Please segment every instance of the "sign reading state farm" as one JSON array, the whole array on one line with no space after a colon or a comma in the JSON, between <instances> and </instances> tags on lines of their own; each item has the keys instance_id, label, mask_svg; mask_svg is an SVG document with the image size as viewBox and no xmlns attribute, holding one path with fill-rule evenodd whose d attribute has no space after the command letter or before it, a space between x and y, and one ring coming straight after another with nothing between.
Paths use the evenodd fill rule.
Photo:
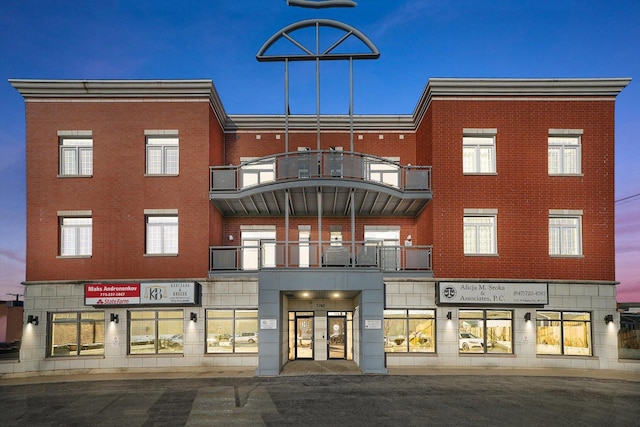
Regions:
<instances>
[{"instance_id":1,"label":"sign reading state farm","mask_svg":"<svg viewBox=\"0 0 640 427\"><path fill-rule=\"evenodd\" d=\"M544 305L548 304L548 287L547 283L469 283L447 282L439 282L438 300L440 304L445 304L449 303L462 304L490 305L495 304L506 305L504 304L523 305Z\"/></svg>"},{"instance_id":2,"label":"sign reading state farm","mask_svg":"<svg viewBox=\"0 0 640 427\"><path fill-rule=\"evenodd\" d=\"M85 284L85 305L90 305L94 306L103 305L160 305L183 304L196 304L197 292L196 282L169 282L167 283L145 283L123 284Z\"/></svg>"}]
</instances>

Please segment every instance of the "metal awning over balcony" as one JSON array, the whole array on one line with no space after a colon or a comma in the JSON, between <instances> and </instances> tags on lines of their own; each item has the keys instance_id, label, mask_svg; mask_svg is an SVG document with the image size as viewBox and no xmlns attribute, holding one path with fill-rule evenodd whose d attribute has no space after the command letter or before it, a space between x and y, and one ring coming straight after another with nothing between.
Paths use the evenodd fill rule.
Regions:
<instances>
[{"instance_id":1,"label":"metal awning over balcony","mask_svg":"<svg viewBox=\"0 0 640 427\"><path fill-rule=\"evenodd\" d=\"M359 153L335 151L302 151L255 159L237 166L210 167L210 200L224 216L284 216L288 205L289 216L349 216L353 208L357 216L396 216L413 217L420 213L432 197L431 188L431 168L426 166L404 166L389 160Z\"/></svg>"}]
</instances>

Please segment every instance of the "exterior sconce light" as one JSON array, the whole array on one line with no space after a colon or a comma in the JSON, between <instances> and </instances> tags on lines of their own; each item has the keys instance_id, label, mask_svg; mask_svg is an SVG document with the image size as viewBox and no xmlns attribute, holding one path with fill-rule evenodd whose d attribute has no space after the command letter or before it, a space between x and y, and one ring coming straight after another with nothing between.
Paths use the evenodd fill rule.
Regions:
<instances>
[{"instance_id":1,"label":"exterior sconce light","mask_svg":"<svg viewBox=\"0 0 640 427\"><path fill-rule=\"evenodd\" d=\"M449 311L446 316L448 320L451 320L452 318L452 313L453 312Z\"/></svg>"},{"instance_id":2,"label":"exterior sconce light","mask_svg":"<svg viewBox=\"0 0 640 427\"><path fill-rule=\"evenodd\" d=\"M190 315L190 320L194 322L194 323L197 322L197 314L195 312L191 312Z\"/></svg>"},{"instance_id":3,"label":"exterior sconce light","mask_svg":"<svg viewBox=\"0 0 640 427\"><path fill-rule=\"evenodd\" d=\"M228 237L229 241L233 241L234 240L234 236L230 234Z\"/></svg>"},{"instance_id":4,"label":"exterior sconce light","mask_svg":"<svg viewBox=\"0 0 640 427\"><path fill-rule=\"evenodd\" d=\"M524 317L525 321L530 321L531 319L531 314L532 313L529 312L525 313Z\"/></svg>"},{"instance_id":5,"label":"exterior sconce light","mask_svg":"<svg viewBox=\"0 0 640 427\"><path fill-rule=\"evenodd\" d=\"M27 317L27 322L28 324L32 324L35 326L39 324L39 316L29 315Z\"/></svg>"},{"instance_id":6,"label":"exterior sconce light","mask_svg":"<svg viewBox=\"0 0 640 427\"><path fill-rule=\"evenodd\" d=\"M115 313L111 313L110 316L110 320L111 322L115 322L117 325L119 322L119 315Z\"/></svg>"},{"instance_id":7,"label":"exterior sconce light","mask_svg":"<svg viewBox=\"0 0 640 427\"><path fill-rule=\"evenodd\" d=\"M609 314L604 317L604 320L606 324L613 323L614 320L613 315Z\"/></svg>"}]
</instances>

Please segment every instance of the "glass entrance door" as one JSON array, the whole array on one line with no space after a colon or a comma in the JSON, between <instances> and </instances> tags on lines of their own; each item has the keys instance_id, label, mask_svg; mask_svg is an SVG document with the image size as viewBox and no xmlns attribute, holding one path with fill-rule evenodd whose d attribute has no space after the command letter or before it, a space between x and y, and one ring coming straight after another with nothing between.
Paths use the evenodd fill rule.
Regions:
<instances>
[{"instance_id":1,"label":"glass entrance door","mask_svg":"<svg viewBox=\"0 0 640 427\"><path fill-rule=\"evenodd\" d=\"M346 359L347 325L346 315L341 313L328 316L328 328L327 328L329 336L328 343L328 359Z\"/></svg>"},{"instance_id":2,"label":"glass entrance door","mask_svg":"<svg viewBox=\"0 0 640 427\"><path fill-rule=\"evenodd\" d=\"M300 316L296 315L295 320L295 359L313 359L313 326L314 320L313 316L306 315Z\"/></svg>"}]
</instances>

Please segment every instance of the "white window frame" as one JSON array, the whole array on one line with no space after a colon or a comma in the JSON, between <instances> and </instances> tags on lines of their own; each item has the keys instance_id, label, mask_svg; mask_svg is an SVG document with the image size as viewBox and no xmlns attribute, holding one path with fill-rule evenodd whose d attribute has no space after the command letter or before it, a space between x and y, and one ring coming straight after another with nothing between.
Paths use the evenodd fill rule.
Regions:
<instances>
[{"instance_id":1,"label":"white window frame","mask_svg":"<svg viewBox=\"0 0 640 427\"><path fill-rule=\"evenodd\" d=\"M93 140L91 136L64 136L59 136L59 176L66 177L91 177L93 174Z\"/></svg>"},{"instance_id":2,"label":"white window frame","mask_svg":"<svg viewBox=\"0 0 640 427\"><path fill-rule=\"evenodd\" d=\"M178 254L179 250L179 223L178 214L168 213L164 214L154 213L145 213L145 255L154 256L161 256L165 255L174 256Z\"/></svg>"},{"instance_id":3,"label":"white window frame","mask_svg":"<svg viewBox=\"0 0 640 427\"><path fill-rule=\"evenodd\" d=\"M242 270L258 270L262 268L272 268L276 266L276 231L275 226L262 228L253 228L249 225L247 228L241 227L242 261Z\"/></svg>"},{"instance_id":4,"label":"white window frame","mask_svg":"<svg viewBox=\"0 0 640 427\"><path fill-rule=\"evenodd\" d=\"M555 257L569 257L582 256L582 211L550 211L549 216L549 255Z\"/></svg>"},{"instance_id":5,"label":"white window frame","mask_svg":"<svg viewBox=\"0 0 640 427\"><path fill-rule=\"evenodd\" d=\"M464 174L496 174L496 139L497 129L463 129L462 154L462 166Z\"/></svg>"},{"instance_id":6,"label":"white window frame","mask_svg":"<svg viewBox=\"0 0 640 427\"><path fill-rule=\"evenodd\" d=\"M251 158L241 158L241 162L242 164L240 168L241 174L241 187L242 189L275 181L275 159L271 158L255 161Z\"/></svg>"},{"instance_id":7,"label":"white window frame","mask_svg":"<svg viewBox=\"0 0 640 427\"><path fill-rule=\"evenodd\" d=\"M492 256L497 254L497 211L493 210L465 210L464 219L463 243L465 255L478 255L483 256L488 255ZM487 235L489 240L487 241Z\"/></svg>"},{"instance_id":8,"label":"white window frame","mask_svg":"<svg viewBox=\"0 0 640 427\"><path fill-rule=\"evenodd\" d=\"M179 173L179 138L176 136L146 136L146 175L162 175L177 176Z\"/></svg>"},{"instance_id":9,"label":"white window frame","mask_svg":"<svg viewBox=\"0 0 640 427\"><path fill-rule=\"evenodd\" d=\"M366 161L366 179L388 185L399 189L400 175L400 168L398 163L400 159L396 157L393 158L387 158L388 162L373 158L368 158Z\"/></svg>"},{"instance_id":10,"label":"white window frame","mask_svg":"<svg viewBox=\"0 0 640 427\"><path fill-rule=\"evenodd\" d=\"M582 174L581 167L581 138L582 130L566 130L550 129L548 139L548 175L568 175L570 176Z\"/></svg>"},{"instance_id":11,"label":"white window frame","mask_svg":"<svg viewBox=\"0 0 640 427\"><path fill-rule=\"evenodd\" d=\"M90 212L86 213L69 213L61 212L59 215L60 241L59 256L63 258L72 257L92 257L92 217Z\"/></svg>"}]
</instances>

